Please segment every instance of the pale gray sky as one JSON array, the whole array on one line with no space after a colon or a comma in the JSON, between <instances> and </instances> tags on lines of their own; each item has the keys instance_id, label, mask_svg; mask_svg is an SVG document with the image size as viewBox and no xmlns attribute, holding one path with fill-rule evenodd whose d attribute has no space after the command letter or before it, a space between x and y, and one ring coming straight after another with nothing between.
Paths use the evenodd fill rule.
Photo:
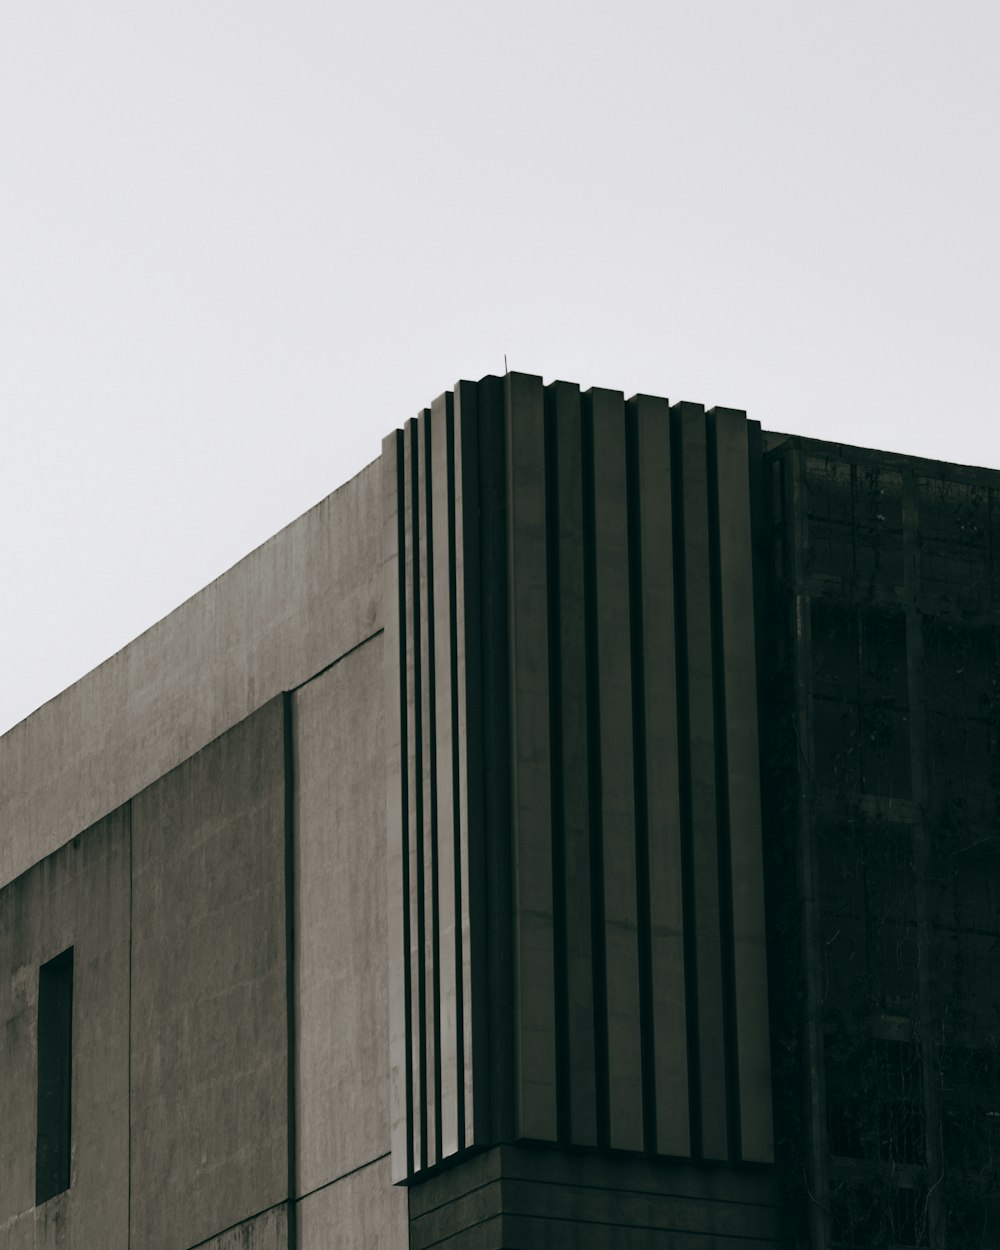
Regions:
<instances>
[{"instance_id":1,"label":"pale gray sky","mask_svg":"<svg viewBox=\"0 0 1000 1250\"><path fill-rule=\"evenodd\" d=\"M4 730L105 658L378 455L382 436L460 378L511 369L745 409L769 428L1000 468L998 424L1000 7L992 3L659 0L655 3L419 3L187 0L34 4L13 0L0 7L0 656L0 730Z\"/></svg>"}]
</instances>

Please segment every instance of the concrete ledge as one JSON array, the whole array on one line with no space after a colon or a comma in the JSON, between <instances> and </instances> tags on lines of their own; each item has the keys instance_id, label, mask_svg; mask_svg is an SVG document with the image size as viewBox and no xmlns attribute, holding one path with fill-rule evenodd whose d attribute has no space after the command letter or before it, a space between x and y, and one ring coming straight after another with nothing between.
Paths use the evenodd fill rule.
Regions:
<instances>
[{"instance_id":1,"label":"concrete ledge","mask_svg":"<svg viewBox=\"0 0 1000 1250\"><path fill-rule=\"evenodd\" d=\"M723 1237L729 1250L762 1250L783 1245L780 1194L771 1171L700 1166L630 1157L612 1157L503 1145L474 1158L410 1188L410 1231L413 1250L441 1247L458 1250L482 1246L500 1249L562 1245L651 1249L669 1244L675 1250L707 1250Z\"/></svg>"}]
</instances>

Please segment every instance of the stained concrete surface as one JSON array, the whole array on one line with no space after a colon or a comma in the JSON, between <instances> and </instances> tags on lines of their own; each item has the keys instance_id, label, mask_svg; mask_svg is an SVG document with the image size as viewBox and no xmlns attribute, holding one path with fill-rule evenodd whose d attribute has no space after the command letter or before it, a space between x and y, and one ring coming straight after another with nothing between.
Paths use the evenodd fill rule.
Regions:
<instances>
[{"instance_id":1,"label":"stained concrete surface","mask_svg":"<svg viewBox=\"0 0 1000 1250\"><path fill-rule=\"evenodd\" d=\"M294 694L296 1023L297 1046L297 1168L299 1193L307 1193L389 1151L385 789L384 775L383 641L380 635Z\"/></svg>"},{"instance_id":2,"label":"stained concrete surface","mask_svg":"<svg viewBox=\"0 0 1000 1250\"><path fill-rule=\"evenodd\" d=\"M283 1203L248 1219L236 1226L223 1232L200 1245L197 1250L296 1250L288 1246L288 1215L287 1204Z\"/></svg>"},{"instance_id":3,"label":"stained concrete surface","mask_svg":"<svg viewBox=\"0 0 1000 1250\"><path fill-rule=\"evenodd\" d=\"M179 1250L192 1246L287 1197L288 1160L285 880L284 706L277 698L133 799L133 934L131 1056L131 1245L138 1250Z\"/></svg>"}]
</instances>

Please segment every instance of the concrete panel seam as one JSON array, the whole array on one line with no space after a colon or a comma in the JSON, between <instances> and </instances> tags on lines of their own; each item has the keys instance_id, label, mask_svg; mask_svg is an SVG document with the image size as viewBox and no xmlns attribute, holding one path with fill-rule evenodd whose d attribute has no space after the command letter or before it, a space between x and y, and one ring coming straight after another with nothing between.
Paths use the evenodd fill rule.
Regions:
<instances>
[{"instance_id":1,"label":"concrete panel seam","mask_svg":"<svg viewBox=\"0 0 1000 1250\"><path fill-rule=\"evenodd\" d=\"M318 1186L296 1196L296 1202L300 1202L314 1195L391 1157L391 1151L387 1151L361 1164L338 1175Z\"/></svg>"},{"instance_id":2,"label":"concrete panel seam","mask_svg":"<svg viewBox=\"0 0 1000 1250\"><path fill-rule=\"evenodd\" d=\"M567 967L568 961L566 916L564 770L563 741L561 581L559 551L559 481L555 397L552 388L546 388L544 399L544 458L548 639L550 787L552 864L553 963L555 988L556 1075L556 1139L570 1142L572 1125L570 1102L570 1040Z\"/></svg>"},{"instance_id":3,"label":"concrete panel seam","mask_svg":"<svg viewBox=\"0 0 1000 1250\"><path fill-rule=\"evenodd\" d=\"M711 621L712 683L715 723L715 782L717 795L716 822L718 858L719 929L722 952L722 998L724 1041L724 1062L729 1158L735 1161L742 1157L742 1134L735 976L732 862L730 816L729 752L727 735L726 640L724 636L720 508L725 502L720 499L717 428L714 410L706 415L706 442Z\"/></svg>"},{"instance_id":4,"label":"concrete panel seam","mask_svg":"<svg viewBox=\"0 0 1000 1250\"><path fill-rule=\"evenodd\" d=\"M258 1211L235 1223L212 1234L199 1242L188 1245L184 1250L199 1250L231 1232L257 1220L273 1211L280 1210L288 1205L287 1200L282 1200Z\"/></svg>"},{"instance_id":5,"label":"concrete panel seam","mask_svg":"<svg viewBox=\"0 0 1000 1250\"><path fill-rule=\"evenodd\" d=\"M657 1143L651 914L647 760L645 647L642 605L642 526L639 476L638 401L630 399L625 410L625 435L627 531L633 751L634 814L636 870L635 876L638 949L642 1130L645 1149L655 1150Z\"/></svg>"},{"instance_id":6,"label":"concrete panel seam","mask_svg":"<svg viewBox=\"0 0 1000 1250\"><path fill-rule=\"evenodd\" d=\"M691 769L689 718L690 693L688 688L687 565L685 539L683 442L679 418L670 410L670 455L674 591L678 766L681 856L684 982L687 1048L690 1153L695 1159L701 1154L702 1122L700 1092L701 1077L699 1039L697 965L695 934Z\"/></svg>"},{"instance_id":7,"label":"concrete panel seam","mask_svg":"<svg viewBox=\"0 0 1000 1250\"><path fill-rule=\"evenodd\" d=\"M595 531L593 405L589 390L581 398L581 459L584 571L584 598L587 714L588 790L590 817L591 951L592 961L597 1145L604 1146L608 1144L610 1118L608 1072L607 1003L602 811L603 803L601 769L594 763L601 758L600 694L595 676L598 668L597 608Z\"/></svg>"},{"instance_id":8,"label":"concrete panel seam","mask_svg":"<svg viewBox=\"0 0 1000 1250\"><path fill-rule=\"evenodd\" d=\"M473 1223L467 1224L460 1230L430 1242L422 1243L421 1250L433 1250L434 1247L443 1246L450 1242L454 1242L458 1238L463 1238L474 1229L482 1227L492 1222L502 1220L503 1212L493 1214Z\"/></svg>"},{"instance_id":9,"label":"concrete panel seam","mask_svg":"<svg viewBox=\"0 0 1000 1250\"><path fill-rule=\"evenodd\" d=\"M772 1248L776 1247L776 1239L772 1237L759 1237L713 1231L709 1232L682 1228L665 1228L655 1225L633 1223L625 1224L617 1222L555 1216L533 1213L529 1214L505 1210L504 1215L527 1221L537 1221L552 1225L566 1225L571 1228L588 1227L633 1232L649 1232L659 1234L682 1235L703 1239L705 1247L712 1247L716 1240L735 1242L742 1245L751 1244Z\"/></svg>"},{"instance_id":10,"label":"concrete panel seam","mask_svg":"<svg viewBox=\"0 0 1000 1250\"><path fill-rule=\"evenodd\" d=\"M127 1212L127 1243L131 1247L132 1191L132 1045L131 1041L132 1021L133 943L133 848L132 813L132 799L125 804L128 835L129 867L129 948L128 971L128 1019L127 1023L129 1043L128 1047L127 1129L128 1169L127 1173L128 1187Z\"/></svg>"},{"instance_id":11,"label":"concrete panel seam","mask_svg":"<svg viewBox=\"0 0 1000 1250\"><path fill-rule=\"evenodd\" d=\"M504 1178L502 1172L488 1177L458 1194L453 1194L441 1202L420 1211L418 1215L410 1217L415 1220L420 1220L447 1208L459 1200L467 1197L502 1182Z\"/></svg>"},{"instance_id":12,"label":"concrete panel seam","mask_svg":"<svg viewBox=\"0 0 1000 1250\"><path fill-rule=\"evenodd\" d=\"M295 939L294 925L295 905L294 851L295 821L294 732L292 694L286 691L282 697L284 809L284 864L286 1036L287 1140L287 1250L297 1250L298 1241L295 1203L297 1184L297 1065Z\"/></svg>"},{"instance_id":13,"label":"concrete panel seam","mask_svg":"<svg viewBox=\"0 0 1000 1250\"><path fill-rule=\"evenodd\" d=\"M384 626L369 634L322 668L300 683L289 688L288 693L294 693L320 678L343 661L349 658L355 652L385 632Z\"/></svg>"}]
</instances>

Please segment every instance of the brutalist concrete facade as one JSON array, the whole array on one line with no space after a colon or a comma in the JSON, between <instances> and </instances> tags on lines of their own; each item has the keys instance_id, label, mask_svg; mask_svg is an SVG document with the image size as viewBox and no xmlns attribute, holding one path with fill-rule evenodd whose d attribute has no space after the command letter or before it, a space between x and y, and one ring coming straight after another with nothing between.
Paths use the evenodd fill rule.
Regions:
<instances>
[{"instance_id":1,"label":"brutalist concrete facade","mask_svg":"<svg viewBox=\"0 0 1000 1250\"><path fill-rule=\"evenodd\" d=\"M382 458L117 655L0 739L0 1247L311 1250L327 1247L708 1247L991 1246L997 1235L1000 691L1000 475L766 433L740 413L511 375L458 385L384 441ZM72 1082L49 1081L53 1039L39 1037L39 994L52 960L72 947L72 1032L61 1038ZM69 1146L68 1188L38 1186L43 1135Z\"/></svg>"}]
</instances>

